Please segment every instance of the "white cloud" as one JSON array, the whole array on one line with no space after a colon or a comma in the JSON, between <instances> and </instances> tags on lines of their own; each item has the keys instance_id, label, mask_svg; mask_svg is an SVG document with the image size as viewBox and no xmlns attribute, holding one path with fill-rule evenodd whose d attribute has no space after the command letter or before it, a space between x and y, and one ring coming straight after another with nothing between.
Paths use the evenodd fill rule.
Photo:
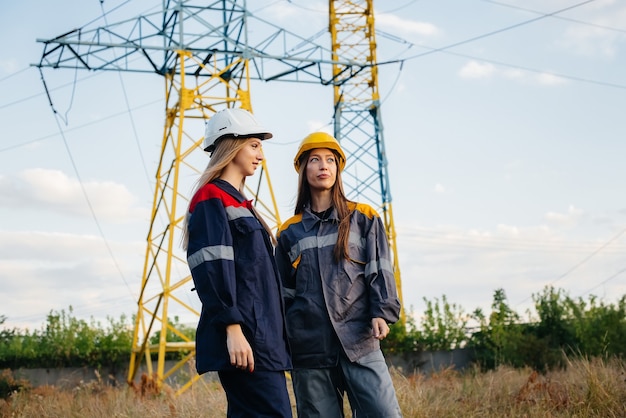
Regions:
<instances>
[{"instance_id":1,"label":"white cloud","mask_svg":"<svg viewBox=\"0 0 626 418\"><path fill-rule=\"evenodd\" d=\"M323 2L307 2L306 6L296 4L289 2L274 2L268 6L253 13L266 19L271 16L270 22L275 23L280 22L283 27L291 26L291 30L297 33L300 31L296 30L304 25L314 28L323 22L328 20L328 6Z\"/></svg>"},{"instance_id":2,"label":"white cloud","mask_svg":"<svg viewBox=\"0 0 626 418\"><path fill-rule=\"evenodd\" d=\"M10 58L11 59L0 60L0 69L3 73L10 74L17 72L19 68L17 60Z\"/></svg>"},{"instance_id":3,"label":"white cloud","mask_svg":"<svg viewBox=\"0 0 626 418\"><path fill-rule=\"evenodd\" d=\"M434 36L439 34L440 30L434 25L430 23L404 19L398 16L384 13L378 13L376 16L376 23L377 27L386 27L406 33L427 36Z\"/></svg>"},{"instance_id":4,"label":"white cloud","mask_svg":"<svg viewBox=\"0 0 626 418\"><path fill-rule=\"evenodd\" d=\"M619 43L622 36L614 31L598 27L572 25L565 33L563 39L558 42L560 46L572 51L577 54L593 57L598 56L609 58L615 57L619 48ZM611 21L598 21L597 24L601 26L605 25L610 27Z\"/></svg>"},{"instance_id":5,"label":"white cloud","mask_svg":"<svg viewBox=\"0 0 626 418\"><path fill-rule=\"evenodd\" d=\"M70 306L84 307L83 319L99 312L101 317L107 315L132 314L133 302L138 295L145 243L138 241L111 241L107 242L113 257L101 238L89 235L27 231L12 232L0 230L0 280L3 284L3 290L0 294L1 314L6 315L11 325L32 327L41 322L50 311L66 309Z\"/></svg>"},{"instance_id":6,"label":"white cloud","mask_svg":"<svg viewBox=\"0 0 626 418\"><path fill-rule=\"evenodd\" d=\"M458 73L461 78L468 79L485 79L489 78L500 77L514 81L521 82L534 82L541 85L545 85L550 86L566 84L568 80L553 74L547 73L542 73L532 76L532 73L517 69L499 68L489 63L483 63L473 60L467 63L460 69Z\"/></svg>"},{"instance_id":7,"label":"white cloud","mask_svg":"<svg viewBox=\"0 0 626 418\"><path fill-rule=\"evenodd\" d=\"M495 74L495 68L492 64L486 63L481 63L472 60L463 66L459 72L460 78L471 78L475 79L480 78L488 78Z\"/></svg>"},{"instance_id":8,"label":"white cloud","mask_svg":"<svg viewBox=\"0 0 626 418\"><path fill-rule=\"evenodd\" d=\"M141 219L148 219L149 209L137 207L135 198L124 185L108 181L86 181L81 185L76 179L68 177L63 171L38 168L24 170L14 177L0 176L0 206L17 207L24 209L41 209L50 210L71 215L90 216L90 210L85 197L85 193L97 217L118 222Z\"/></svg>"},{"instance_id":9,"label":"white cloud","mask_svg":"<svg viewBox=\"0 0 626 418\"><path fill-rule=\"evenodd\" d=\"M332 135L333 134L332 129L332 128L327 122L323 122L319 120L310 120L308 121L307 122L308 130L309 132L320 131L326 132Z\"/></svg>"},{"instance_id":10,"label":"white cloud","mask_svg":"<svg viewBox=\"0 0 626 418\"><path fill-rule=\"evenodd\" d=\"M612 34L601 33L604 31L596 30L587 30L582 33L579 31L569 31L575 34L569 34L567 40L563 41L563 44L581 55L594 56L602 56L612 58L616 56L618 48L619 36Z\"/></svg>"},{"instance_id":11,"label":"white cloud","mask_svg":"<svg viewBox=\"0 0 626 418\"><path fill-rule=\"evenodd\" d=\"M102 238L92 235L85 235L56 232L30 231L6 231L0 230L0 249L1 259L11 259L26 260L30 263L42 263L46 264L55 263L63 264L68 262L74 263L78 260L101 258L110 258ZM109 245L116 252L123 254L141 254L146 244L139 242L123 242L109 241Z\"/></svg>"},{"instance_id":12,"label":"white cloud","mask_svg":"<svg viewBox=\"0 0 626 418\"><path fill-rule=\"evenodd\" d=\"M570 205L566 213L549 212L545 215L545 219L550 223L558 226L567 227L572 227L577 225L585 214L583 210Z\"/></svg>"},{"instance_id":13,"label":"white cloud","mask_svg":"<svg viewBox=\"0 0 626 418\"><path fill-rule=\"evenodd\" d=\"M442 194L446 192L446 190L444 186L442 184L438 183L437 183L434 188L435 193L440 194Z\"/></svg>"},{"instance_id":14,"label":"white cloud","mask_svg":"<svg viewBox=\"0 0 626 418\"><path fill-rule=\"evenodd\" d=\"M395 92L399 94L404 92L407 91L407 85L401 81L397 83L397 84L394 91Z\"/></svg>"},{"instance_id":15,"label":"white cloud","mask_svg":"<svg viewBox=\"0 0 626 418\"><path fill-rule=\"evenodd\" d=\"M522 80L526 78L527 72L517 69L504 69L501 73L503 77L508 79L515 80Z\"/></svg>"},{"instance_id":16,"label":"white cloud","mask_svg":"<svg viewBox=\"0 0 626 418\"><path fill-rule=\"evenodd\" d=\"M602 57L611 59L617 56L623 37L622 28L626 19L626 7L623 2L611 0L598 0L584 7L585 12L577 17L573 15L570 17L585 23L575 22L569 23L567 29L556 43L559 46L576 54L592 57Z\"/></svg>"},{"instance_id":17,"label":"white cloud","mask_svg":"<svg viewBox=\"0 0 626 418\"><path fill-rule=\"evenodd\" d=\"M10 260L0 260L0 269L4 290L0 296L1 314L6 315L11 326L35 328L37 324L42 323L46 315L51 311L66 310L69 306L85 308L80 317L85 319L89 316L98 314L102 317L109 315L117 317L122 314L131 315L133 311L133 304L139 291L139 281L136 276L129 274L123 279L118 272L111 273L113 262L100 259L96 260L77 262L51 263Z\"/></svg>"},{"instance_id":18,"label":"white cloud","mask_svg":"<svg viewBox=\"0 0 626 418\"><path fill-rule=\"evenodd\" d=\"M499 224L493 229L464 228L449 226L427 227L403 225L397 225L399 257L401 267L403 299L405 308L414 308L418 313L425 308L422 298L429 300L446 295L449 302L460 304L467 312L479 307L489 313L494 291L501 288L505 290L511 307L521 314L525 314L526 309L532 309L532 295L541 292L545 286L552 285L565 289L574 297L586 297L589 290L594 289L594 294L612 299L618 292L605 295L598 292L614 290L618 283L606 283L598 289L593 288L623 266L622 251L606 251L589 258L598 248L597 239L584 239L574 240L563 235L559 230L545 225L525 226ZM560 218L579 216L580 210L570 206L569 212Z\"/></svg>"},{"instance_id":19,"label":"white cloud","mask_svg":"<svg viewBox=\"0 0 626 418\"><path fill-rule=\"evenodd\" d=\"M540 73L536 78L536 80L540 83L538 84L547 85L561 85L567 83L567 80L561 77L552 74L546 73Z\"/></svg>"},{"instance_id":20,"label":"white cloud","mask_svg":"<svg viewBox=\"0 0 626 418\"><path fill-rule=\"evenodd\" d=\"M501 234L507 236L511 238L519 237L520 235L520 231L519 227L501 224L497 226L497 231Z\"/></svg>"}]
</instances>

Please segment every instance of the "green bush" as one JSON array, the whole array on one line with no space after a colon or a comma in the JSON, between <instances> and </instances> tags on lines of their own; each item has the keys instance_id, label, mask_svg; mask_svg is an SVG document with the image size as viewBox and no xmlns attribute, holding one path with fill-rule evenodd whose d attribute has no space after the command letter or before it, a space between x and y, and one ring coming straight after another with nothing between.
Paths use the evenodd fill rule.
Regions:
<instances>
[{"instance_id":1,"label":"green bush","mask_svg":"<svg viewBox=\"0 0 626 418\"><path fill-rule=\"evenodd\" d=\"M105 367L116 367L127 362L130 356L133 331L123 314L118 322L108 317L108 326L104 327L93 319L89 322L75 318L70 307L69 312L51 312L47 317L47 322L43 328L32 332L13 329L0 331L0 368L9 368L14 369L22 367L36 368L41 367L74 367L89 366L98 368Z\"/></svg>"},{"instance_id":2,"label":"green bush","mask_svg":"<svg viewBox=\"0 0 626 418\"><path fill-rule=\"evenodd\" d=\"M492 369L504 364L519 368L530 367L541 372L565 366L565 357L626 357L626 296L622 297L616 305L603 303L592 295L587 302L581 298L574 300L561 290L547 287L542 292L533 295L537 319L523 323L519 314L509 307L504 289L497 289L494 293L491 311L488 316L478 308L468 317L460 306L449 303L445 295L432 301L425 299L426 309L417 326L414 313L406 314L406 321L392 325L388 337L381 342L382 350L390 354L414 354L426 350L433 351L467 347L472 349L475 360L483 369ZM92 319L88 322L74 317L71 306L68 312L50 312L43 328L32 332L15 329L0 329L0 368L77 367L114 368L128 365L132 343L133 326L123 314L118 321L108 317L106 326ZM166 339L170 342L192 342L195 338L195 329L179 323L176 316L168 325ZM469 317L478 322L478 329L469 335L466 328ZM190 353L174 351L166 353L167 359L179 359ZM150 343L158 345L161 334L160 330L150 337ZM6 378L3 384L11 390L10 380ZM4 324L6 317L0 315L0 325Z\"/></svg>"},{"instance_id":3,"label":"green bush","mask_svg":"<svg viewBox=\"0 0 626 418\"><path fill-rule=\"evenodd\" d=\"M565 302L569 310L569 317L572 323L571 330L577 342L576 352L592 357L603 357L607 358L613 356L626 357L626 296L622 296L616 305L599 302L595 296L590 296L588 303L581 299L575 300L568 298Z\"/></svg>"},{"instance_id":4,"label":"green bush","mask_svg":"<svg viewBox=\"0 0 626 418\"><path fill-rule=\"evenodd\" d=\"M462 347L466 343L467 339L466 327L467 325L467 317L461 307L455 304L449 303L445 295L443 295L440 302L438 298L434 298L434 302L423 298L426 305L426 309L421 320L421 334L423 346L429 351L448 350Z\"/></svg>"},{"instance_id":5,"label":"green bush","mask_svg":"<svg viewBox=\"0 0 626 418\"><path fill-rule=\"evenodd\" d=\"M519 324L520 316L508 306L504 289L497 289L494 294L491 314L487 318L481 309L476 309L472 316L479 324L479 330L473 333L467 345L473 349L476 362L483 368L492 369L501 364L509 364L515 366L518 362L516 358L517 349L524 338L524 329Z\"/></svg>"},{"instance_id":6,"label":"green bush","mask_svg":"<svg viewBox=\"0 0 626 418\"><path fill-rule=\"evenodd\" d=\"M596 297L590 296L589 304L581 299L575 300L568 297L564 291L548 286L541 293L532 295L538 320L528 323L521 323L519 315L508 306L504 292L501 288L495 292L491 315L487 318L479 309L474 312L474 317L480 324L479 330L472 335L468 344L474 351L477 362L484 368L491 369L501 365L509 365L515 367L529 367L542 372L552 369L565 367L567 357L583 357L612 356L623 357L626 353L626 300L623 296L616 306L610 304L598 303Z\"/></svg>"}]
</instances>

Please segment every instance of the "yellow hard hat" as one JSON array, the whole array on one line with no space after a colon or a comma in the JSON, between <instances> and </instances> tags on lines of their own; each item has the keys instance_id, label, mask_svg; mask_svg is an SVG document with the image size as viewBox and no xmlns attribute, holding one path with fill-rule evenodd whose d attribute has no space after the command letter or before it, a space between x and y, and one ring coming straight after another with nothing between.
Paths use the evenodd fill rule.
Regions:
<instances>
[{"instance_id":1,"label":"yellow hard hat","mask_svg":"<svg viewBox=\"0 0 626 418\"><path fill-rule=\"evenodd\" d=\"M337 162L339 171L341 171L345 168L346 159L345 155L338 141L330 134L323 132L314 132L305 137L302 141L294 159L294 166L297 172L299 172L300 166L300 159L305 152L318 148L325 148L336 151L339 155L339 158Z\"/></svg>"}]
</instances>

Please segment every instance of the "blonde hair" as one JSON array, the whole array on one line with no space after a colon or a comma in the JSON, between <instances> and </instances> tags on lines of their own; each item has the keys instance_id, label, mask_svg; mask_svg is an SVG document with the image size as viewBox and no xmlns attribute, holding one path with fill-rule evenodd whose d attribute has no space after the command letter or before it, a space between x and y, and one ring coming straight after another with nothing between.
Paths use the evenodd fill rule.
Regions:
<instances>
[{"instance_id":1,"label":"blonde hair","mask_svg":"<svg viewBox=\"0 0 626 418\"><path fill-rule=\"evenodd\" d=\"M223 137L217 142L214 150L211 154L210 160L206 168L196 182L192 194L193 197L203 186L220 177L223 171L233 160L239 151L247 144L252 137L245 138L237 137ZM185 251L188 246L189 236L188 227L189 205L183 223L182 247ZM275 246L276 240L271 230L265 221L253 207L252 211L268 233ZM239 192L245 197L244 189L246 176L244 176L238 188Z\"/></svg>"}]
</instances>

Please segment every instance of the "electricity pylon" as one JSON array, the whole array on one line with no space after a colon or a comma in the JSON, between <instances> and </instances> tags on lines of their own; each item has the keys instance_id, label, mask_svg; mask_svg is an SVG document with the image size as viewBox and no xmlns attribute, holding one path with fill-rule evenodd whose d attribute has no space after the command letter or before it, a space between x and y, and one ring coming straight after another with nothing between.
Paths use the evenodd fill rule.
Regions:
<instances>
[{"instance_id":1,"label":"electricity pylon","mask_svg":"<svg viewBox=\"0 0 626 418\"><path fill-rule=\"evenodd\" d=\"M400 299L402 301L401 281L396 239L396 234L392 211L392 200L389 183L388 166L384 145L378 79L378 71L376 55L375 22L373 0L330 0L329 5L330 30L333 55L334 125L334 132L347 156L347 164L342 174L345 183L351 186L347 188L349 198L366 201L381 210L393 259L394 275ZM361 63L359 72L351 72L344 61ZM404 323L404 310L401 319Z\"/></svg>"},{"instance_id":2,"label":"electricity pylon","mask_svg":"<svg viewBox=\"0 0 626 418\"><path fill-rule=\"evenodd\" d=\"M346 189L375 201L377 175L381 186L377 207L381 207L394 253L395 240L380 121L373 37L373 11L370 0L365 7L360 7L372 21L356 30L368 30L370 55L353 54L336 47L341 44L345 48L350 40L341 36L340 22L353 17L342 12L350 3L330 1L333 48L324 47L253 16L245 6L245 1L227 0L164 0L162 11L92 29L82 27L52 39L38 41L45 45L38 67L85 69L97 71L122 71L158 74L165 78L165 122L153 200L153 205L135 324L128 379L129 385L134 382L141 362L145 360L147 374L160 384L192 360L195 354L194 341L170 320L170 316L189 313L196 317L200 315L190 302L191 280L185 257L180 248L181 227L188 205L188 188L182 194L180 185L191 178L196 179L206 163L206 158L201 151L202 138L198 136L203 124L211 115L225 107L239 107L252 110L250 80L305 82L335 86L335 135L340 139L351 164ZM257 186L248 190L253 197L257 208L273 227L278 227L280 219L266 164L256 176ZM355 83L367 82L360 88L372 92L358 101L354 93ZM175 365L167 369L165 361L172 352L182 353ZM200 377L192 372L192 376L176 393L181 393ZM252 21L256 23L254 43L248 37L248 28ZM371 169L365 178L358 168L364 164ZM378 170L367 160L372 154L375 158ZM360 107L360 116L345 118ZM363 122L368 128L355 126ZM359 74L370 74L365 79ZM156 354L156 371L153 363Z\"/></svg>"}]
</instances>

